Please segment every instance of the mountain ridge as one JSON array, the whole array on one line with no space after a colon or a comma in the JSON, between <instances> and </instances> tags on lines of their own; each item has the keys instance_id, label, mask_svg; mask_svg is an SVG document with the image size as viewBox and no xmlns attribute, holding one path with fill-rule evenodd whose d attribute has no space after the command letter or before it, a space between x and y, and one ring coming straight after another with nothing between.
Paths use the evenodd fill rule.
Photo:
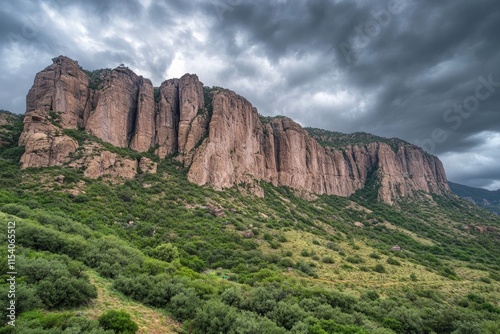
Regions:
<instances>
[{"instance_id":1,"label":"mountain ridge","mask_svg":"<svg viewBox=\"0 0 500 334\"><path fill-rule=\"evenodd\" d=\"M451 190L457 195L471 202L484 208L489 211L500 214L500 189L495 191L491 191L486 189L468 186L448 181Z\"/></svg>"},{"instance_id":2,"label":"mountain ridge","mask_svg":"<svg viewBox=\"0 0 500 334\"><path fill-rule=\"evenodd\" d=\"M257 196L265 196L257 181L263 181L317 194L329 194L349 196L366 185L368 174L375 173L380 181L379 200L391 204L400 198L413 196L419 192L440 194L449 190L444 169L439 159L426 153L420 148L402 141L386 139L373 140L381 137L365 134L365 141L340 148L324 146L306 129L287 117L270 119L265 123L247 99L229 90L218 87L206 88L195 74L187 74L178 79L168 79L155 89L149 80L122 66L112 70L85 72L75 61L63 56L53 58L53 64L36 75L34 84L27 96L27 108L24 121L25 127L18 143L26 148L21 160L22 168L57 166L63 165L80 168L92 167L85 170L86 176L92 178L112 176L132 178L139 172L155 172L154 156L134 161L109 151L102 144L80 143L67 130L83 130L108 144L142 153L153 153L161 159L173 155L189 168L188 180L199 185L208 185L218 189L229 188L239 184L248 184Z\"/></svg>"}]
</instances>

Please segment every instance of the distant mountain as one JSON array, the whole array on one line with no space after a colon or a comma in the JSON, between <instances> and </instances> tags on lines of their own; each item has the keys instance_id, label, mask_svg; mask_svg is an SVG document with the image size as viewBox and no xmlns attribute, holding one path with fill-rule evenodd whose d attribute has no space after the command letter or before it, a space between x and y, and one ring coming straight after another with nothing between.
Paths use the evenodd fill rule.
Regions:
<instances>
[{"instance_id":1,"label":"distant mountain","mask_svg":"<svg viewBox=\"0 0 500 334\"><path fill-rule=\"evenodd\" d=\"M497 214L500 214L500 190L492 191L480 188L477 188L459 184L448 181L450 189L459 196L472 202L488 210Z\"/></svg>"}]
</instances>

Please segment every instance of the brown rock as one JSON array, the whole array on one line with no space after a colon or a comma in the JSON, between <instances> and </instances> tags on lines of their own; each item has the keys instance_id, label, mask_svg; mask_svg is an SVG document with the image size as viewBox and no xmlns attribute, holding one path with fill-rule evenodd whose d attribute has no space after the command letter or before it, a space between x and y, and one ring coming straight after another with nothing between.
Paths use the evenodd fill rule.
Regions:
<instances>
[{"instance_id":1,"label":"brown rock","mask_svg":"<svg viewBox=\"0 0 500 334\"><path fill-rule=\"evenodd\" d=\"M40 168L39 167L59 166L69 161L71 154L75 152L78 147L78 143L70 137L66 136L55 136L51 134L40 133L35 133L27 137L27 142L25 146L25 151L20 161L23 169L30 167Z\"/></svg>"},{"instance_id":2,"label":"brown rock","mask_svg":"<svg viewBox=\"0 0 500 334\"><path fill-rule=\"evenodd\" d=\"M89 98L88 84L89 78L80 68L77 62L63 56L52 59L54 63L36 75L33 87L29 90L26 100L26 116L35 111L46 113L52 111L61 113L59 122L62 128L66 128L75 129L83 125L83 116L88 107L87 103Z\"/></svg>"},{"instance_id":3,"label":"brown rock","mask_svg":"<svg viewBox=\"0 0 500 334\"><path fill-rule=\"evenodd\" d=\"M153 87L151 81L148 79L144 79L141 77L139 81L139 88L137 106L137 113L135 117L135 124L133 130L133 135L130 144L130 148L137 151L142 152L147 152L151 146L152 148L155 138L155 112L156 108L155 105Z\"/></svg>"},{"instance_id":4,"label":"brown rock","mask_svg":"<svg viewBox=\"0 0 500 334\"><path fill-rule=\"evenodd\" d=\"M216 207L212 205L208 205L207 208L210 214L211 214L216 217L225 217L226 215L223 209Z\"/></svg>"},{"instance_id":5,"label":"brown rock","mask_svg":"<svg viewBox=\"0 0 500 334\"><path fill-rule=\"evenodd\" d=\"M160 87L160 99L158 102L158 109L159 111L156 117L156 133L155 144L159 146L155 153L162 159L171 154L177 152L178 148L178 141L179 105L179 79L171 79L162 83Z\"/></svg>"},{"instance_id":6,"label":"brown rock","mask_svg":"<svg viewBox=\"0 0 500 334\"><path fill-rule=\"evenodd\" d=\"M84 128L93 135L115 146L122 147L128 147L133 133L137 108L139 89L142 79L130 70L125 68L117 68L112 71L110 77L105 82L101 89L97 90L95 95L96 107L91 112Z\"/></svg>"},{"instance_id":7,"label":"brown rock","mask_svg":"<svg viewBox=\"0 0 500 334\"><path fill-rule=\"evenodd\" d=\"M179 99L180 117L178 131L178 149L180 153L186 153L190 151L202 137L204 134L200 127L205 126L206 121L203 120L203 117L196 117L203 115L204 107L203 85L195 74L186 74L180 79L179 86ZM193 121L197 118L196 122Z\"/></svg>"},{"instance_id":8,"label":"brown rock","mask_svg":"<svg viewBox=\"0 0 500 334\"><path fill-rule=\"evenodd\" d=\"M139 162L139 170L144 173L156 174L157 170L157 163L148 158L144 157L142 157Z\"/></svg>"},{"instance_id":9,"label":"brown rock","mask_svg":"<svg viewBox=\"0 0 500 334\"><path fill-rule=\"evenodd\" d=\"M133 179L137 173L138 165L137 161L124 158L115 153L107 151L101 151L98 155L94 155L85 160L85 166L87 166L84 172L84 176L89 178L96 179L100 177L107 176L115 178Z\"/></svg>"},{"instance_id":10,"label":"brown rock","mask_svg":"<svg viewBox=\"0 0 500 334\"><path fill-rule=\"evenodd\" d=\"M209 185L217 189L229 188L236 185L261 197L265 195L257 180L290 187L308 193L347 196L364 187L370 174L375 173L380 183L379 199L390 204L399 198L425 193L439 193L449 190L441 161L415 146L401 143L396 148L381 142L348 146L341 150L324 148L302 127L290 119L281 116L263 124L256 110L246 99L228 90L216 89L211 93L211 115L205 105L203 85L195 74L186 74L182 78L166 80L156 92L150 81L134 74L131 70L121 67L100 73L98 85L89 86L89 78L76 62L63 56L53 59L54 63L38 74L28 95L24 130L19 141L26 149L21 161L23 168L63 165L86 168L86 176L94 178L107 175L132 179L138 171L156 172L156 164L144 158L138 162L105 150L99 145L80 147L75 140L63 134L63 129L84 129L104 141L113 145L143 152L155 147L160 158L179 152L178 159L189 166L188 180L200 185ZM84 158L73 160L72 155L78 149L83 152Z\"/></svg>"},{"instance_id":11,"label":"brown rock","mask_svg":"<svg viewBox=\"0 0 500 334\"><path fill-rule=\"evenodd\" d=\"M200 185L209 184L218 189L227 188L240 183L252 184L255 179L262 180L318 194L333 194L347 197L364 186L370 171L376 170L381 182L379 199L387 203L392 203L393 199L412 195L416 191L439 193L448 189L443 167L437 158L427 155L420 149L413 146L400 146L396 154L386 143L371 143L365 146L348 147L343 151L325 149L298 124L287 118L277 118L266 124L262 124L255 109L243 98L229 91L221 91L214 96L213 105L214 109L208 136L196 152L188 176L189 180Z\"/></svg>"},{"instance_id":12,"label":"brown rock","mask_svg":"<svg viewBox=\"0 0 500 334\"><path fill-rule=\"evenodd\" d=\"M242 235L243 237L248 238L252 238L254 237L254 233L250 230L248 230L242 233Z\"/></svg>"}]
</instances>

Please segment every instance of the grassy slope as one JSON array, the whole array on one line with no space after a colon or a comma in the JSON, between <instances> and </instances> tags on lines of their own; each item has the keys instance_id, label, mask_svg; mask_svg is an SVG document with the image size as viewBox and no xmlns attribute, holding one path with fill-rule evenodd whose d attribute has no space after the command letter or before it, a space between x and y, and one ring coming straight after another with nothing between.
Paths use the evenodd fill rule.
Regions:
<instances>
[{"instance_id":1,"label":"grassy slope","mask_svg":"<svg viewBox=\"0 0 500 334\"><path fill-rule=\"evenodd\" d=\"M149 307L134 301L112 288L112 281L102 277L94 271L87 271L91 282L97 289L98 295L97 299L88 306L75 309L75 311L91 319L97 319L100 315L109 310L125 310L130 314L132 319L139 325L139 329L137 333L142 334L164 334L177 333L176 329L180 328L180 324L174 320L163 311Z\"/></svg>"}]
</instances>

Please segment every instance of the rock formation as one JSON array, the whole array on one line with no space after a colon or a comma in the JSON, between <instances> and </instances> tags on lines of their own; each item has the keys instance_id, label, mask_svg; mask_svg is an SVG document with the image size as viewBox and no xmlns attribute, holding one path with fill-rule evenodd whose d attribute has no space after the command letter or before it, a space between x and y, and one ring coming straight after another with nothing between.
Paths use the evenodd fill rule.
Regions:
<instances>
[{"instance_id":1,"label":"rock formation","mask_svg":"<svg viewBox=\"0 0 500 334\"><path fill-rule=\"evenodd\" d=\"M395 199L413 195L417 192L438 193L449 190L441 162L435 157L425 153L422 149L401 141L394 147L382 141L350 145L337 149L322 145L306 130L290 119L283 117L264 120L260 118L256 109L244 98L228 90L216 88L204 88L196 75L190 74L163 82L159 88L153 88L151 82L123 67L97 73L84 71L71 59L61 56L54 59L54 63L38 74L28 95L24 129L19 144L25 146L25 153L21 159L22 168L59 165L86 166L85 172L90 178L108 175L131 178L140 170L144 172L156 172L156 165L151 161L126 159L97 145L80 147L77 140L73 139L67 129L85 131L107 143L141 152L152 150L162 159L172 154L189 167L188 179L197 184L222 189L245 183L257 189L256 179L318 194L330 194L348 196L365 186L370 175L376 174L379 184L379 199L391 204ZM84 155L78 159L73 158L77 151Z\"/></svg>"}]
</instances>

